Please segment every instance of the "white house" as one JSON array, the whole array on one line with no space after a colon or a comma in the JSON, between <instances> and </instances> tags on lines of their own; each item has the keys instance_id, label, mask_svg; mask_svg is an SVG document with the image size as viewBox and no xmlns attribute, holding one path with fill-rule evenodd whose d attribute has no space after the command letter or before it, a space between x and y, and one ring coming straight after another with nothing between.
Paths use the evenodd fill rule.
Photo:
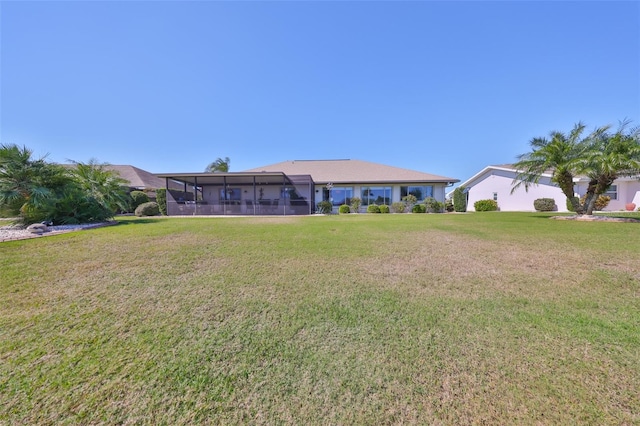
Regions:
<instances>
[{"instance_id":1,"label":"white house","mask_svg":"<svg viewBox=\"0 0 640 426\"><path fill-rule=\"evenodd\" d=\"M467 191L467 211L474 211L474 203L479 200L490 199L496 200L500 211L535 211L533 203L538 198L553 198L559 212L567 212L566 197L557 185L551 182L551 173L543 174L538 185L533 185L526 191L523 184L512 193L513 186L518 172L511 164L488 166L461 184ZM611 200L605 211L625 210L625 204L633 202L640 207L640 180L636 178L621 178L616 180L607 193ZM574 189L578 197L585 194L588 183L588 177L579 177L574 180L575 184Z\"/></svg>"}]
</instances>

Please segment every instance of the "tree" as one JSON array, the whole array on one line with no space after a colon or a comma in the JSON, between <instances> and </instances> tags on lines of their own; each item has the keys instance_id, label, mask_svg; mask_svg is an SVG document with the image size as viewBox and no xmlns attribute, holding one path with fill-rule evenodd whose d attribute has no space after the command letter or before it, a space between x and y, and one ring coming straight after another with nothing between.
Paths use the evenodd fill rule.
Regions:
<instances>
[{"instance_id":1,"label":"tree","mask_svg":"<svg viewBox=\"0 0 640 426\"><path fill-rule=\"evenodd\" d=\"M225 157L224 159L218 158L213 162L208 165L205 169L205 172L211 173L222 172L228 172L230 168L230 161L229 157Z\"/></svg>"},{"instance_id":2,"label":"tree","mask_svg":"<svg viewBox=\"0 0 640 426\"><path fill-rule=\"evenodd\" d=\"M550 134L551 139L535 138L530 142L531 152L518 156L519 161L513 166L519 171L513 183L512 192L522 185L527 189L532 185L536 185L544 173L551 173L551 180L558 185L577 214L592 214L598 197L607 191L616 178L640 174L640 128L626 129L630 121L622 121L616 133L611 133L608 125L596 129L586 137L582 138L585 126L579 122L568 135L555 131ZM590 178L583 203L574 194L574 179L581 175Z\"/></svg>"},{"instance_id":3,"label":"tree","mask_svg":"<svg viewBox=\"0 0 640 426\"><path fill-rule=\"evenodd\" d=\"M467 208L467 198L464 186L460 186L454 189L452 199L453 197L453 208L455 212L466 212Z\"/></svg>"},{"instance_id":4,"label":"tree","mask_svg":"<svg viewBox=\"0 0 640 426\"><path fill-rule=\"evenodd\" d=\"M23 220L33 211L43 207L50 199L55 198L55 190L63 186L66 180L64 169L60 166L46 162L44 157L37 159L32 158L33 152L24 146L21 148L14 144L4 145L0 146L0 208L21 217Z\"/></svg>"},{"instance_id":5,"label":"tree","mask_svg":"<svg viewBox=\"0 0 640 426\"><path fill-rule=\"evenodd\" d=\"M589 147L583 160L581 166L589 180L583 206L586 214L591 214L595 208L598 198L608 190L615 180L621 177L638 175L640 171L640 126L627 130L630 122L626 120L619 123L617 131L613 133L609 132L609 126L592 134L588 141Z\"/></svg>"},{"instance_id":6,"label":"tree","mask_svg":"<svg viewBox=\"0 0 640 426\"><path fill-rule=\"evenodd\" d=\"M585 127L583 123L577 123L568 135L558 131L550 132L550 139L544 138L535 138L530 141L531 151L518 156L518 162L513 166L519 171L513 183L512 193L522 185L527 191L529 187L538 184L542 175L548 173L552 174L551 180L558 185L563 193L571 203L577 214L584 214L584 209L574 195L574 179L582 170L587 144L582 137Z\"/></svg>"},{"instance_id":7,"label":"tree","mask_svg":"<svg viewBox=\"0 0 640 426\"><path fill-rule=\"evenodd\" d=\"M74 181L83 192L91 199L92 199L107 212L111 212L111 217L120 209L125 211L128 207L127 188L126 190L127 181L116 172L105 168L106 164L98 163L95 159L91 159L88 163L74 162L75 167L70 170L70 174Z\"/></svg>"}]
</instances>

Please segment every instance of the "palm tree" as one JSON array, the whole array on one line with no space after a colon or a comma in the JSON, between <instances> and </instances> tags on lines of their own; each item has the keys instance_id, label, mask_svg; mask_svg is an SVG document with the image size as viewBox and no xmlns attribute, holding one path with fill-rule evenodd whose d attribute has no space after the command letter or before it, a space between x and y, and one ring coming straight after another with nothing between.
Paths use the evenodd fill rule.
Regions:
<instances>
[{"instance_id":1,"label":"palm tree","mask_svg":"<svg viewBox=\"0 0 640 426\"><path fill-rule=\"evenodd\" d=\"M640 173L640 127L636 127L626 131L630 121L626 120L621 122L615 133L608 132L609 127L602 128L591 135L588 140L589 148L582 162L582 167L589 179L584 205L585 213L592 214L597 198L606 192L616 179L625 176L634 176Z\"/></svg>"},{"instance_id":2,"label":"palm tree","mask_svg":"<svg viewBox=\"0 0 640 426\"><path fill-rule=\"evenodd\" d=\"M225 157L224 159L218 158L213 162L208 165L205 169L205 172L211 173L222 172L228 172L230 168L230 161L229 157Z\"/></svg>"},{"instance_id":3,"label":"palm tree","mask_svg":"<svg viewBox=\"0 0 640 426\"><path fill-rule=\"evenodd\" d=\"M127 191L126 189L127 181L121 177L117 172L105 169L106 164L98 163L95 159L91 159L88 163L74 162L75 166L70 173L76 183L86 196L92 199L106 211L115 214L118 209L126 210L128 206Z\"/></svg>"},{"instance_id":4,"label":"palm tree","mask_svg":"<svg viewBox=\"0 0 640 426\"><path fill-rule=\"evenodd\" d=\"M584 210L574 195L574 179L582 170L584 154L588 146L581 137L586 125L579 122L574 127L571 132L567 135L558 131L550 132L550 139L542 138L535 138L530 141L531 151L519 156L514 166L519 171L513 183L512 192L523 185L526 191L531 185L537 185L543 174L548 173L552 174L551 180L559 186L563 193L571 202L573 207L578 214L583 214Z\"/></svg>"},{"instance_id":5,"label":"palm tree","mask_svg":"<svg viewBox=\"0 0 640 426\"><path fill-rule=\"evenodd\" d=\"M45 162L44 157L36 160L32 159L33 151L23 146L22 149L14 144L2 144L0 148L0 206L22 216L28 211L42 207L48 200L55 196L55 189L63 185L65 180L64 169L59 166Z\"/></svg>"}]
</instances>

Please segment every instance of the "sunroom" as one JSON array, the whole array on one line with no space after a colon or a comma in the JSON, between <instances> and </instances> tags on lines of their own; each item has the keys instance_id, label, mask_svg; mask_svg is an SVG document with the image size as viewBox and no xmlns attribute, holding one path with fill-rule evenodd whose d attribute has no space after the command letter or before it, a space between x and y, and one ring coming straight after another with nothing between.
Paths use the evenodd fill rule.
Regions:
<instances>
[{"instance_id":1,"label":"sunroom","mask_svg":"<svg viewBox=\"0 0 640 426\"><path fill-rule=\"evenodd\" d=\"M226 173L190 173L158 174L157 176L165 179L167 191L167 215L174 215L311 215L315 209L312 194L314 194L314 183L310 175L287 175L281 172L228 172Z\"/></svg>"}]
</instances>

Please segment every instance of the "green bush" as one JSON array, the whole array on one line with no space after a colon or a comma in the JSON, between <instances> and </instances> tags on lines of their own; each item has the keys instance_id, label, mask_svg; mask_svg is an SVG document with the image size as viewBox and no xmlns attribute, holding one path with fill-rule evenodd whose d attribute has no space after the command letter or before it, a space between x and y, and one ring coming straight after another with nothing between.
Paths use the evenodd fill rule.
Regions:
<instances>
[{"instance_id":1,"label":"green bush","mask_svg":"<svg viewBox=\"0 0 640 426\"><path fill-rule=\"evenodd\" d=\"M479 200L474 203L474 207L476 212L498 211L498 205L496 201L491 199L487 199L485 200Z\"/></svg>"},{"instance_id":2,"label":"green bush","mask_svg":"<svg viewBox=\"0 0 640 426\"><path fill-rule=\"evenodd\" d=\"M353 197L352 199L351 197L350 203L351 211L354 213L358 213L361 205L361 199L357 197Z\"/></svg>"},{"instance_id":3,"label":"green bush","mask_svg":"<svg viewBox=\"0 0 640 426\"><path fill-rule=\"evenodd\" d=\"M417 204L413 206L412 211L414 213L426 213L426 206L423 204Z\"/></svg>"},{"instance_id":4,"label":"green bush","mask_svg":"<svg viewBox=\"0 0 640 426\"><path fill-rule=\"evenodd\" d=\"M379 206L375 204L369 204L367 208L367 213L381 213L380 206Z\"/></svg>"},{"instance_id":5,"label":"green bush","mask_svg":"<svg viewBox=\"0 0 640 426\"><path fill-rule=\"evenodd\" d=\"M467 197L464 191L465 188L463 186L459 186L454 190L453 195L453 207L455 212L466 212L467 208Z\"/></svg>"},{"instance_id":6,"label":"green bush","mask_svg":"<svg viewBox=\"0 0 640 426\"><path fill-rule=\"evenodd\" d=\"M167 215L167 204L166 189L164 188L160 188L155 191L156 193L156 201L158 204L160 212L163 215Z\"/></svg>"},{"instance_id":7,"label":"green bush","mask_svg":"<svg viewBox=\"0 0 640 426\"><path fill-rule=\"evenodd\" d=\"M566 198L566 204L567 210L571 212L575 212L572 202L570 198ZM576 200L579 202L579 198L578 197L574 197L572 198Z\"/></svg>"},{"instance_id":8,"label":"green bush","mask_svg":"<svg viewBox=\"0 0 640 426\"><path fill-rule=\"evenodd\" d=\"M345 204L344 204L339 207L339 213L342 214L346 214L350 213L350 209L349 205Z\"/></svg>"},{"instance_id":9,"label":"green bush","mask_svg":"<svg viewBox=\"0 0 640 426\"><path fill-rule=\"evenodd\" d=\"M318 203L317 204L317 213L322 214L328 214L332 212L333 206L331 202L329 201L322 201Z\"/></svg>"},{"instance_id":10,"label":"green bush","mask_svg":"<svg viewBox=\"0 0 640 426\"><path fill-rule=\"evenodd\" d=\"M394 213L404 213L406 208L406 204L403 202L393 202L391 208Z\"/></svg>"},{"instance_id":11,"label":"green bush","mask_svg":"<svg viewBox=\"0 0 640 426\"><path fill-rule=\"evenodd\" d=\"M129 194L130 198L130 211L135 211L136 208L141 204L149 202L150 200L147 194L141 191L135 190Z\"/></svg>"},{"instance_id":12,"label":"green bush","mask_svg":"<svg viewBox=\"0 0 640 426\"><path fill-rule=\"evenodd\" d=\"M552 211L556 210L557 206L556 208L555 200L551 198L541 198L534 200L534 207L536 211L546 212L547 211Z\"/></svg>"},{"instance_id":13,"label":"green bush","mask_svg":"<svg viewBox=\"0 0 640 426\"><path fill-rule=\"evenodd\" d=\"M159 206L157 202L149 202L139 205L135 210L135 216L155 216L160 214Z\"/></svg>"},{"instance_id":14,"label":"green bush","mask_svg":"<svg viewBox=\"0 0 640 426\"><path fill-rule=\"evenodd\" d=\"M428 213L442 213L444 210L444 203L438 201L433 197L429 197L424 200L425 212Z\"/></svg>"},{"instance_id":15,"label":"green bush","mask_svg":"<svg viewBox=\"0 0 640 426\"><path fill-rule=\"evenodd\" d=\"M452 199L448 199L446 200L445 201L445 211L448 212L453 212L454 210L454 206L453 201Z\"/></svg>"},{"instance_id":16,"label":"green bush","mask_svg":"<svg viewBox=\"0 0 640 426\"><path fill-rule=\"evenodd\" d=\"M380 205L379 208L379 213L389 213L390 211L390 209L388 205Z\"/></svg>"}]
</instances>

